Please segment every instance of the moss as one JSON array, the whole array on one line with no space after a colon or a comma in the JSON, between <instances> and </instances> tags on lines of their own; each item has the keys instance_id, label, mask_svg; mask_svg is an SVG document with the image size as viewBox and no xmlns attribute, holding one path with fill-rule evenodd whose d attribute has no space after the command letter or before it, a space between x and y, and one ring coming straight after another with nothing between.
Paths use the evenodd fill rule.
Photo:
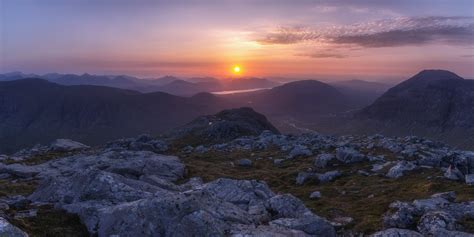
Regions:
<instances>
[{"instance_id":1,"label":"moss","mask_svg":"<svg viewBox=\"0 0 474 237\"><path fill-rule=\"evenodd\" d=\"M25 181L19 180L16 182L12 182L8 180L2 179L0 179L0 197L4 196L17 195L28 195L32 193L36 189L37 185L37 181L32 180L30 181Z\"/></svg>"},{"instance_id":2,"label":"moss","mask_svg":"<svg viewBox=\"0 0 474 237\"><path fill-rule=\"evenodd\" d=\"M21 164L31 165L35 165L47 162L48 161L53 160L64 157L74 155L78 153L78 151L68 152L61 152L49 151L51 152L47 152L33 155L27 159L26 160L18 161L12 159L8 159L2 162L2 163L6 164L23 163Z\"/></svg>"},{"instance_id":3,"label":"moss","mask_svg":"<svg viewBox=\"0 0 474 237\"><path fill-rule=\"evenodd\" d=\"M183 158L188 168L188 177L200 176L206 181L211 181L218 178L225 177L239 179L253 179L264 180L275 192L290 193L299 198L317 214L330 219L339 216L349 216L355 219L351 227L356 231L369 234L382 228L382 216L388 209L389 204L396 200L405 201L411 201L415 199L426 198L437 192L454 191L458 194L458 201L472 200L474 196L474 188L460 183L444 179L441 172L436 169L424 169L409 173L398 179L389 179L382 176L364 176L356 173L361 169L368 169L372 166L368 163L362 163L351 165L341 165L328 169L316 169L317 173L337 169L343 171L344 175L340 178L328 184L309 183L299 186L294 183L298 172L312 168L312 158L301 158L283 162L280 166L276 166L267 157L282 158L281 152L274 150L256 153L248 152L217 153L213 152L202 154L192 154ZM231 162L244 158L259 158L263 159L255 159L252 167L231 166ZM322 192L322 198L315 200L309 199L309 194L314 191Z\"/></svg>"},{"instance_id":4,"label":"moss","mask_svg":"<svg viewBox=\"0 0 474 237\"><path fill-rule=\"evenodd\" d=\"M81 222L78 216L73 214L68 213L62 210L55 209L50 206L41 206L38 210L36 217L25 218L21 219L11 219L12 224L16 225L31 236L45 237L54 236L76 237L85 236L89 236L87 229Z\"/></svg>"},{"instance_id":5,"label":"moss","mask_svg":"<svg viewBox=\"0 0 474 237\"><path fill-rule=\"evenodd\" d=\"M474 233L474 218L465 218L460 221L459 220L459 224L463 227L464 231L470 233Z\"/></svg>"}]
</instances>

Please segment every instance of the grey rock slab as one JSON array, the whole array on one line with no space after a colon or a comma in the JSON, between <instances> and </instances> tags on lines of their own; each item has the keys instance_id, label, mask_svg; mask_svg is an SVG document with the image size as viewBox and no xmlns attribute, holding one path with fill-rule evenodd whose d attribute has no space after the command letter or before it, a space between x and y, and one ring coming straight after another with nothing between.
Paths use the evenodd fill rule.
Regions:
<instances>
[{"instance_id":1,"label":"grey rock slab","mask_svg":"<svg viewBox=\"0 0 474 237\"><path fill-rule=\"evenodd\" d=\"M28 237L28 235L20 229L17 227L8 222L5 218L1 217L0 218L0 236L11 237Z\"/></svg>"},{"instance_id":2,"label":"grey rock slab","mask_svg":"<svg viewBox=\"0 0 474 237\"><path fill-rule=\"evenodd\" d=\"M353 148L349 147L341 147L336 149L336 158L340 161L346 164L361 162L366 160L367 158L366 156L362 154L358 151Z\"/></svg>"},{"instance_id":3,"label":"grey rock slab","mask_svg":"<svg viewBox=\"0 0 474 237\"><path fill-rule=\"evenodd\" d=\"M388 229L374 233L375 234L370 235L370 237L423 237L423 235L418 232L412 230L404 229L392 228L390 228Z\"/></svg>"},{"instance_id":4,"label":"grey rock slab","mask_svg":"<svg viewBox=\"0 0 474 237\"><path fill-rule=\"evenodd\" d=\"M335 159L335 155L326 153L322 154L319 154L316 158L315 156L314 162L314 166L318 168L326 168L329 162Z\"/></svg>"},{"instance_id":5,"label":"grey rock slab","mask_svg":"<svg viewBox=\"0 0 474 237\"><path fill-rule=\"evenodd\" d=\"M74 141L69 139L57 139L50 144L49 149L53 151L59 151L63 152L70 151L80 150L89 148L90 147L79 142Z\"/></svg>"},{"instance_id":6,"label":"grey rock slab","mask_svg":"<svg viewBox=\"0 0 474 237\"><path fill-rule=\"evenodd\" d=\"M403 176L405 172L413 170L417 168L417 167L413 162L405 161L399 161L399 162L389 170L386 176L394 179L399 178Z\"/></svg>"}]
</instances>

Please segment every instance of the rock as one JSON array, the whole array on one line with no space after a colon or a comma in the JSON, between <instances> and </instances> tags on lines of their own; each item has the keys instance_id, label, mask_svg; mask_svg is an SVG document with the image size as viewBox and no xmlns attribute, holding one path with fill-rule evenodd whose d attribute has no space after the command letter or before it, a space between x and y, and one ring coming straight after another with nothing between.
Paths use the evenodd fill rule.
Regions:
<instances>
[{"instance_id":1,"label":"rock","mask_svg":"<svg viewBox=\"0 0 474 237\"><path fill-rule=\"evenodd\" d=\"M200 153L205 153L209 151L210 150L202 145L197 146L194 150L195 152Z\"/></svg>"},{"instance_id":2,"label":"rock","mask_svg":"<svg viewBox=\"0 0 474 237\"><path fill-rule=\"evenodd\" d=\"M352 148L348 147L341 147L336 149L336 158L340 161L346 164L361 162L366 160L367 158L362 154L356 150Z\"/></svg>"},{"instance_id":3,"label":"rock","mask_svg":"<svg viewBox=\"0 0 474 237\"><path fill-rule=\"evenodd\" d=\"M155 139L151 136L147 134L143 134L135 138L131 138L121 139L111 142L107 143L106 147L110 150L120 150L143 151L152 151L158 153L164 152L168 150L168 143L163 140L159 139Z\"/></svg>"},{"instance_id":4,"label":"rock","mask_svg":"<svg viewBox=\"0 0 474 237\"><path fill-rule=\"evenodd\" d=\"M449 204L449 201L443 198L439 197L438 198L418 199L413 201L412 203L414 207L418 210L420 210L423 212L425 212L433 210L437 210L444 206Z\"/></svg>"},{"instance_id":5,"label":"rock","mask_svg":"<svg viewBox=\"0 0 474 237\"><path fill-rule=\"evenodd\" d=\"M13 196L9 196L1 198L0 201L1 201L7 204L11 207L13 207L16 209L25 209L31 202L30 200L25 197L21 195L17 195Z\"/></svg>"},{"instance_id":6,"label":"rock","mask_svg":"<svg viewBox=\"0 0 474 237\"><path fill-rule=\"evenodd\" d=\"M297 177L296 180L296 184L301 185L308 181L312 180L315 181L319 180L319 175L317 173L309 172L299 172Z\"/></svg>"},{"instance_id":7,"label":"rock","mask_svg":"<svg viewBox=\"0 0 474 237\"><path fill-rule=\"evenodd\" d=\"M29 209L31 210L20 211L16 211L14 217L15 219L19 219L35 217L37 216L37 209Z\"/></svg>"},{"instance_id":8,"label":"rock","mask_svg":"<svg viewBox=\"0 0 474 237\"><path fill-rule=\"evenodd\" d=\"M0 164L0 174L9 174L9 175L21 178L30 178L36 176L40 171L39 169L35 167L18 164L12 164L8 165Z\"/></svg>"},{"instance_id":9,"label":"rock","mask_svg":"<svg viewBox=\"0 0 474 237\"><path fill-rule=\"evenodd\" d=\"M290 236L301 237L309 237L311 236L302 231L297 230L289 229L285 227L279 226L274 225L274 226L263 225L253 226L237 224L231 231L229 236L234 237L248 237L252 236L273 237L286 237Z\"/></svg>"},{"instance_id":10,"label":"rock","mask_svg":"<svg viewBox=\"0 0 474 237\"><path fill-rule=\"evenodd\" d=\"M329 171L325 173L316 175L321 183L326 183L332 181L337 178L341 176L342 174L341 172L336 170L337 171Z\"/></svg>"},{"instance_id":11,"label":"rock","mask_svg":"<svg viewBox=\"0 0 474 237\"><path fill-rule=\"evenodd\" d=\"M456 195L454 191L449 191L451 192L437 193L430 196L433 198L442 198L447 200L451 202L454 202L456 198Z\"/></svg>"},{"instance_id":12,"label":"rock","mask_svg":"<svg viewBox=\"0 0 474 237\"><path fill-rule=\"evenodd\" d=\"M224 110L214 115L202 116L195 119L189 123L179 128L174 129L172 133L168 135L172 140L181 139L185 139L190 137L202 143L212 143L216 144L230 141L243 136L257 136L267 130L275 134L279 134L279 131L269 122L265 116L256 112L252 108L244 107L243 108Z\"/></svg>"},{"instance_id":13,"label":"rock","mask_svg":"<svg viewBox=\"0 0 474 237\"><path fill-rule=\"evenodd\" d=\"M363 176L370 176L370 173L366 171L362 170L358 170L357 173Z\"/></svg>"},{"instance_id":14,"label":"rock","mask_svg":"<svg viewBox=\"0 0 474 237\"><path fill-rule=\"evenodd\" d=\"M434 211L426 213L422 216L418 224L417 228L420 233L427 235L434 234L438 232L440 230L456 230L456 220L453 216L446 212L440 211Z\"/></svg>"},{"instance_id":15,"label":"rock","mask_svg":"<svg viewBox=\"0 0 474 237\"><path fill-rule=\"evenodd\" d=\"M221 178L206 184L201 188L221 199L239 206L246 210L250 207L253 206L263 205L264 202L275 195L266 184L265 182L253 180L236 180Z\"/></svg>"},{"instance_id":16,"label":"rock","mask_svg":"<svg viewBox=\"0 0 474 237\"><path fill-rule=\"evenodd\" d=\"M288 159L292 159L298 157L307 157L312 155L311 149L310 151L306 146L300 145L296 145L290 152L288 156Z\"/></svg>"},{"instance_id":17,"label":"rock","mask_svg":"<svg viewBox=\"0 0 474 237\"><path fill-rule=\"evenodd\" d=\"M251 167L252 165L252 161L249 159L241 159L237 161L237 165L244 167Z\"/></svg>"},{"instance_id":18,"label":"rock","mask_svg":"<svg viewBox=\"0 0 474 237\"><path fill-rule=\"evenodd\" d=\"M89 146L87 146L81 143L68 139L58 139L54 141L49 145L50 150L55 151L65 152L68 151L80 150L89 148Z\"/></svg>"},{"instance_id":19,"label":"rock","mask_svg":"<svg viewBox=\"0 0 474 237\"><path fill-rule=\"evenodd\" d=\"M399 162L389 170L386 176L390 178L391 178L395 179L403 176L406 171L410 171L416 169L417 167L416 165L411 162L407 161L399 161Z\"/></svg>"},{"instance_id":20,"label":"rock","mask_svg":"<svg viewBox=\"0 0 474 237\"><path fill-rule=\"evenodd\" d=\"M452 168L452 166L448 166L450 167L445 171L444 176L446 178L452 180L461 180L465 177L464 176L457 168Z\"/></svg>"},{"instance_id":21,"label":"rock","mask_svg":"<svg viewBox=\"0 0 474 237\"><path fill-rule=\"evenodd\" d=\"M28 237L28 235L24 232L15 226L14 226L8 222L5 218L1 217L0 218L0 236L11 237Z\"/></svg>"},{"instance_id":22,"label":"rock","mask_svg":"<svg viewBox=\"0 0 474 237\"><path fill-rule=\"evenodd\" d=\"M393 163L391 162L386 162L382 164L373 164L372 167L371 171L374 172L381 172L383 169Z\"/></svg>"},{"instance_id":23,"label":"rock","mask_svg":"<svg viewBox=\"0 0 474 237\"><path fill-rule=\"evenodd\" d=\"M231 229L231 223L249 224L251 221L244 211L233 205L215 198L205 192L199 191L193 191L185 194L175 193L169 193L153 198L139 200L135 202L118 205L100 212L99 219L98 236L110 236L114 235L127 236L185 236L189 235L200 236L222 236Z\"/></svg>"},{"instance_id":24,"label":"rock","mask_svg":"<svg viewBox=\"0 0 474 237\"><path fill-rule=\"evenodd\" d=\"M413 227L415 225L416 217L416 216L420 214L420 213L413 205L406 203L399 202L395 202L390 205L391 208L397 208L396 212L390 213L386 213L383 218L384 227L389 228L400 228L404 229Z\"/></svg>"},{"instance_id":25,"label":"rock","mask_svg":"<svg viewBox=\"0 0 474 237\"><path fill-rule=\"evenodd\" d=\"M369 235L372 237L423 237L423 235L417 232L411 230L394 228L390 228L388 229L374 233L375 234Z\"/></svg>"},{"instance_id":26,"label":"rock","mask_svg":"<svg viewBox=\"0 0 474 237\"><path fill-rule=\"evenodd\" d=\"M308 217L298 218L299 219L293 218L282 218L269 222L270 226L281 226L286 227L292 229L301 230L308 234L316 236L335 237L336 235L334 228L325 220L319 217L315 216L306 216Z\"/></svg>"},{"instance_id":27,"label":"rock","mask_svg":"<svg viewBox=\"0 0 474 237\"><path fill-rule=\"evenodd\" d=\"M298 218L311 213L304 205L301 200L297 199L297 198L290 194L283 194L281 195L277 195L270 198L268 202L269 208L271 213L273 213L276 218Z\"/></svg>"},{"instance_id":28,"label":"rock","mask_svg":"<svg viewBox=\"0 0 474 237\"><path fill-rule=\"evenodd\" d=\"M319 191L315 191L310 194L310 199L317 199L321 198L321 193Z\"/></svg>"},{"instance_id":29,"label":"rock","mask_svg":"<svg viewBox=\"0 0 474 237\"><path fill-rule=\"evenodd\" d=\"M281 165L284 160L285 159L275 159L274 161L273 159L273 164L278 166Z\"/></svg>"},{"instance_id":30,"label":"rock","mask_svg":"<svg viewBox=\"0 0 474 237\"><path fill-rule=\"evenodd\" d=\"M332 225L338 227L342 227L350 224L355 220L351 217L347 217L341 216L343 217L337 217L332 219L331 223Z\"/></svg>"},{"instance_id":31,"label":"rock","mask_svg":"<svg viewBox=\"0 0 474 237\"><path fill-rule=\"evenodd\" d=\"M465 175L465 180L466 184L470 185L474 185L474 174L467 174L469 175Z\"/></svg>"},{"instance_id":32,"label":"rock","mask_svg":"<svg viewBox=\"0 0 474 237\"><path fill-rule=\"evenodd\" d=\"M319 154L314 160L314 166L318 168L326 168L328 163L329 162L334 159L335 159L335 156L333 154L329 154L325 153L323 154Z\"/></svg>"}]
</instances>

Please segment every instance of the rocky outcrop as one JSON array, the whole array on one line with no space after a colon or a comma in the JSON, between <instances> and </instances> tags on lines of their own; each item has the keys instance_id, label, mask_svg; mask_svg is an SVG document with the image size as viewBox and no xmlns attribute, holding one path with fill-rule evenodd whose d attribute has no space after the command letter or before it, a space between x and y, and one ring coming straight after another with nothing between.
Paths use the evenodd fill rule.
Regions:
<instances>
[{"instance_id":1,"label":"rocky outcrop","mask_svg":"<svg viewBox=\"0 0 474 237\"><path fill-rule=\"evenodd\" d=\"M30 177L42 180L40 186L26 200L36 205L42 203L51 203L56 207L78 215L91 234L102 236L122 235L127 236L187 236L191 235L202 236L220 236L256 233L266 236L290 235L301 236L335 236L335 229L329 222L313 213L298 199L291 195L274 194L264 182L253 180L237 180L221 178L205 184L198 178L193 178L182 184L175 183L186 175L186 168L177 157L161 155L148 151L135 151L120 149L111 149L110 147L92 154L80 154L51 161L35 166L16 165L15 170L34 170Z\"/></svg>"},{"instance_id":2,"label":"rocky outcrop","mask_svg":"<svg viewBox=\"0 0 474 237\"><path fill-rule=\"evenodd\" d=\"M265 116L256 112L252 108L244 107L237 109L224 110L214 115L204 116L200 117L185 125L170 134L170 137L174 140L190 140L199 141L199 143L213 143L229 141L242 136L259 135L266 130L273 132L271 133L279 134L279 131L267 120Z\"/></svg>"},{"instance_id":3,"label":"rocky outcrop","mask_svg":"<svg viewBox=\"0 0 474 237\"><path fill-rule=\"evenodd\" d=\"M387 213L384 217L384 226L390 228L411 229L411 231L417 231L424 236L473 236L463 232L463 227L457 223L464 218L474 218L474 202L464 202L460 203L454 202L456 197L454 192L448 192L446 193L440 193L432 195L430 198L416 200L410 203L406 202L395 202L390 205L390 208L394 209L395 211Z\"/></svg>"}]
</instances>

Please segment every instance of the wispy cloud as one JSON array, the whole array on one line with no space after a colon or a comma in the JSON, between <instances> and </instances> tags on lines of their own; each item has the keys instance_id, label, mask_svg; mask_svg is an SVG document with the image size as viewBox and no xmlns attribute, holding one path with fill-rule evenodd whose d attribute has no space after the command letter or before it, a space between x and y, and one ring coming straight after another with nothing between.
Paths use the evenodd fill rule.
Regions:
<instances>
[{"instance_id":1,"label":"wispy cloud","mask_svg":"<svg viewBox=\"0 0 474 237\"><path fill-rule=\"evenodd\" d=\"M410 17L399 18L369 22L345 26L315 27L280 27L273 31L269 32L265 32L257 37L256 41L262 44L294 44L304 42L322 42L327 43L353 45L370 48L381 47L393 47L409 45L418 45L436 42L441 42L447 44L472 44L474 41L474 17L432 17L420 17L416 18Z\"/></svg>"},{"instance_id":2,"label":"wispy cloud","mask_svg":"<svg viewBox=\"0 0 474 237\"><path fill-rule=\"evenodd\" d=\"M339 53L323 52L313 52L315 53L311 53L299 54L299 56L304 56L314 58L335 58L337 59L342 58L346 58L347 56L347 55Z\"/></svg>"}]
</instances>

